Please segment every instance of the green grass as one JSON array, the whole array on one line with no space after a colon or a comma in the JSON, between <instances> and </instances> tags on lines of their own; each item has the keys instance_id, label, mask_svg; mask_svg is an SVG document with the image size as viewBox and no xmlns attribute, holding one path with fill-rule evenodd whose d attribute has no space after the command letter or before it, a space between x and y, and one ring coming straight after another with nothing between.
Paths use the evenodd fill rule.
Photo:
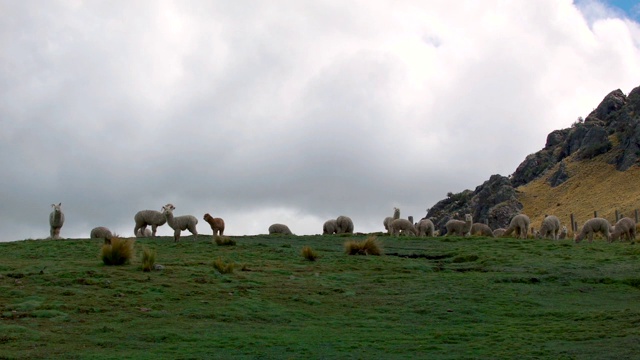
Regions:
<instances>
[{"instance_id":1,"label":"green grass","mask_svg":"<svg viewBox=\"0 0 640 360\"><path fill-rule=\"evenodd\" d=\"M210 237L200 236L196 243L190 236L175 244L172 238L138 239L135 245L139 253L144 245L157 251L156 262L166 268L143 273L139 257L122 266L104 266L100 256L101 240L30 240L0 244L0 358L45 358L102 359L128 358L155 359L191 358L258 359L282 358L373 359L545 358L562 359L608 358L635 358L640 352L640 245L619 242L608 244L602 241L576 244L570 241L470 238L440 238L426 239L377 237L384 247L383 256L348 256L344 249L344 236L260 236L234 237L237 246L216 246ZM240 265L231 273L222 275L212 264L217 259ZM300 255L304 246L311 246L320 256L312 263ZM352 240L366 240L366 236L353 236Z\"/></svg>"}]
</instances>

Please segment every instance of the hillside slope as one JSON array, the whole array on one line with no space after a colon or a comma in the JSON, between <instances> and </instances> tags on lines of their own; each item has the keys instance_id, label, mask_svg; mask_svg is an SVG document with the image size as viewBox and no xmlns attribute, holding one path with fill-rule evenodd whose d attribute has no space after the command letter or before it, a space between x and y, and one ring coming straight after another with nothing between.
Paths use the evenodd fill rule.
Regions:
<instances>
[{"instance_id":1,"label":"hillside slope","mask_svg":"<svg viewBox=\"0 0 640 360\"><path fill-rule=\"evenodd\" d=\"M584 119L579 119L570 128L555 130L548 135L544 148L526 157L510 176L493 175L473 191L467 190L457 194L449 193L447 197L428 209L425 218L430 218L442 233L446 232L444 224L451 218L460 219L465 213L473 214L474 222L486 222L491 228L506 227L513 216L519 213L527 214L532 220L532 226L538 227L545 214L553 214L560 217L563 223L570 224L570 213L574 214L579 226L597 210L598 215L614 223L616 210L626 216L635 217L635 210L640 208L640 87L636 87L626 96L620 89L610 92L594 110Z\"/></svg>"},{"instance_id":2,"label":"hillside slope","mask_svg":"<svg viewBox=\"0 0 640 360\"><path fill-rule=\"evenodd\" d=\"M598 211L598 216L606 218L611 222L615 221L615 210L634 219L636 209L640 209L640 167L634 166L625 171L617 171L614 165L608 164L604 155L590 160L566 161L566 171L569 175L569 179L556 187L549 186L549 178L553 175L555 168L546 175L517 188L518 193L517 198L523 204L522 213L529 214L534 228L539 228L545 214L554 214L570 229L570 214L573 214L580 227L586 219L593 217L594 211Z\"/></svg>"}]
</instances>

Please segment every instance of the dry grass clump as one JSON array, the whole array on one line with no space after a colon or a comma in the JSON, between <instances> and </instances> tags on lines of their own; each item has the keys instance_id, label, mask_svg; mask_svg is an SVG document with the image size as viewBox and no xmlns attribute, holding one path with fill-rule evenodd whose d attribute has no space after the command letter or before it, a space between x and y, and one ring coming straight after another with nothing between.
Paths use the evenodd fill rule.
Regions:
<instances>
[{"instance_id":1,"label":"dry grass clump","mask_svg":"<svg viewBox=\"0 0 640 360\"><path fill-rule=\"evenodd\" d=\"M215 234L214 239L215 243L220 246L234 246L236 245L236 241L235 240L230 238L231 237L216 235Z\"/></svg>"},{"instance_id":2,"label":"dry grass clump","mask_svg":"<svg viewBox=\"0 0 640 360\"><path fill-rule=\"evenodd\" d=\"M224 262L221 258L217 258L213 263L214 268L217 270L222 274L226 274L233 273L235 267L235 263L232 262L228 263Z\"/></svg>"},{"instance_id":3,"label":"dry grass clump","mask_svg":"<svg viewBox=\"0 0 640 360\"><path fill-rule=\"evenodd\" d=\"M310 261L314 261L318 258L318 254L312 248L308 246L304 246L302 249L301 253L304 258Z\"/></svg>"},{"instance_id":4,"label":"dry grass clump","mask_svg":"<svg viewBox=\"0 0 640 360\"><path fill-rule=\"evenodd\" d=\"M134 239L127 239L116 237L112 237L110 244L104 244L101 249L101 257L105 265L122 265L128 263L133 258L134 254Z\"/></svg>"},{"instance_id":5,"label":"dry grass clump","mask_svg":"<svg viewBox=\"0 0 640 360\"><path fill-rule=\"evenodd\" d=\"M383 251L382 248L382 244L378 240L376 236L369 236L366 240L362 241L358 241L352 240L345 242L345 252L349 255L375 255L377 256L382 255Z\"/></svg>"},{"instance_id":6,"label":"dry grass clump","mask_svg":"<svg viewBox=\"0 0 640 360\"><path fill-rule=\"evenodd\" d=\"M156 255L156 251L152 249L146 248L148 247L143 247L142 261L142 268L144 272L150 272L153 268L155 264Z\"/></svg>"}]
</instances>

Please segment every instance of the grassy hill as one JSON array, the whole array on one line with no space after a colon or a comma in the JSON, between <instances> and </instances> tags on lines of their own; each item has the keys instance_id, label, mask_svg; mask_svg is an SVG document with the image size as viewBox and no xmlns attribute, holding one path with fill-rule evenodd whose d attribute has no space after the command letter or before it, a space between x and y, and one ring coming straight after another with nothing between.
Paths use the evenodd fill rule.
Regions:
<instances>
[{"instance_id":1,"label":"grassy hill","mask_svg":"<svg viewBox=\"0 0 640 360\"><path fill-rule=\"evenodd\" d=\"M563 224L570 228L570 214L573 213L580 227L586 220L594 216L594 211L598 211L598 216L606 218L613 224L615 220L615 211L635 219L635 209L640 210L640 167L634 166L625 171L617 171L614 166L606 163L607 155L603 155L590 160L565 162L570 178L565 183L553 188L546 182L560 164L558 164L543 176L527 184L516 188L519 192L518 199L524 206L522 212L529 215L535 228L539 228L545 214L552 214L558 216Z\"/></svg>"},{"instance_id":2,"label":"grassy hill","mask_svg":"<svg viewBox=\"0 0 640 360\"><path fill-rule=\"evenodd\" d=\"M198 359L203 358L248 359L315 358L354 359L560 358L565 359L607 358L635 358L640 352L640 246L623 242L607 243L603 241L576 244L570 240L549 240L440 237L426 239L380 236L385 256L346 256L343 245L346 240L363 240L365 236L263 236L235 237L236 246L217 246L208 236L186 237L176 244L169 238L137 239L137 256L129 266L104 266L99 257L100 241L84 239L24 241L0 243L0 359L68 358L73 359ZM154 249L165 270L142 272L139 257L142 247ZM213 266L216 260L235 265L233 273L222 274ZM300 253L308 245L320 255L316 262L307 261Z\"/></svg>"}]
</instances>

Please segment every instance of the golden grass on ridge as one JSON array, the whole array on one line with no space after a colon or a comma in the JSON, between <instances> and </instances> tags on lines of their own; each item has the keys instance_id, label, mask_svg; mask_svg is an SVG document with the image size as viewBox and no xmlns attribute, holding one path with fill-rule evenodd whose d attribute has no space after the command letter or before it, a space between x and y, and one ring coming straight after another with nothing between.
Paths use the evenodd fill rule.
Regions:
<instances>
[{"instance_id":1,"label":"golden grass on ridge","mask_svg":"<svg viewBox=\"0 0 640 360\"><path fill-rule=\"evenodd\" d=\"M528 215L531 219L531 226L539 228L545 214L558 216L563 224L570 230L570 216L572 212L580 228L587 219L594 217L594 211L598 211L598 215L614 223L616 209L625 216L635 218L635 209L640 209L640 167L635 166L623 172L616 170L614 166L606 163L603 157L597 157L590 160L576 162L570 160L565 162L570 179L553 189L547 182L548 178L557 170L558 164L541 177L517 189L520 193L518 198L524 206L522 212Z\"/></svg>"}]
</instances>

